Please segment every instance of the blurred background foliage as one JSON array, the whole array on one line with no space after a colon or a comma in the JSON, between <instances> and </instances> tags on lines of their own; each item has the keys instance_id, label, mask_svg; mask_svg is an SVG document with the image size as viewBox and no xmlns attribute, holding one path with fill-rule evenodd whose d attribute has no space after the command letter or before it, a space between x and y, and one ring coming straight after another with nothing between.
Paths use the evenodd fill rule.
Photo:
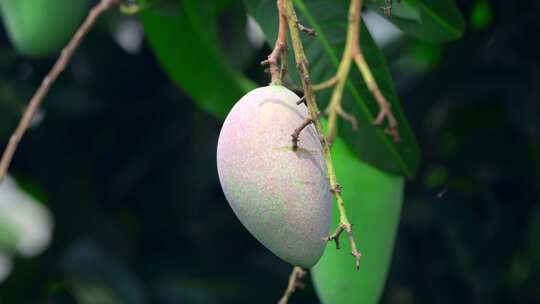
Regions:
<instances>
[{"instance_id":1,"label":"blurred background foliage","mask_svg":"<svg viewBox=\"0 0 540 304\"><path fill-rule=\"evenodd\" d=\"M112 12L99 21L51 92L14 158L9 194L25 201L46 226L52 235L47 249L39 255L25 254L16 228L9 226L7 218L15 214L0 196L0 268L8 276L0 284L0 303L273 303L282 293L291 267L272 255L245 231L228 206L220 188L215 167L215 151L220 122L210 114L215 109L195 106L184 89L177 87L163 71L143 36L143 30L137 19ZM392 264L382 303L538 303L540 297L540 64L538 42L540 4L536 1L456 1L468 27L462 39L445 45L434 45L405 36L373 14L368 25L385 54L401 103L419 142L422 158L416 178L408 181ZM0 34L0 142L6 143L26 103L56 58L29 59L15 53L4 30ZM211 35L218 37L225 52L219 53L235 72L241 72L260 85L268 81L259 63L271 50L260 41L228 29L246 26L246 18L238 25L233 2L224 8ZM216 67L211 60L193 60L194 53L178 57L183 73L193 77L192 66L208 69ZM292 303L317 303L317 299L310 281L305 289L293 295ZM220 98L218 80L200 83L197 91ZM35 239L31 244L49 242L46 235Z\"/></svg>"}]
</instances>

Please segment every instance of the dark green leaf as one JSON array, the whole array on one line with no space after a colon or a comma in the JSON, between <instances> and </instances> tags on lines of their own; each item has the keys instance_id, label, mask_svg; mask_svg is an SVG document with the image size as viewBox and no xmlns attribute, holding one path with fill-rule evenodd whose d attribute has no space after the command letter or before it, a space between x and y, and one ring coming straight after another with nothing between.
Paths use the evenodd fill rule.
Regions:
<instances>
[{"instance_id":1,"label":"dark green leaf","mask_svg":"<svg viewBox=\"0 0 540 304\"><path fill-rule=\"evenodd\" d=\"M220 118L224 118L232 106L245 92L253 87L252 83L241 75L233 71L226 63L219 47L217 35L217 15L219 6L205 1L186 0L177 3L178 5L170 6L166 11L157 7L153 10L143 11L142 18L144 27L147 38L160 64L175 82L200 105L207 111Z\"/></svg>"},{"instance_id":2,"label":"dark green leaf","mask_svg":"<svg viewBox=\"0 0 540 304\"><path fill-rule=\"evenodd\" d=\"M465 25L463 17L452 0L431 0L427 1L421 0L402 0L398 3L397 1L393 1L391 17L386 16L381 8L385 6L385 0L369 0L366 4L408 34L428 42L440 43L457 39L461 37L464 31Z\"/></svg>"},{"instance_id":3,"label":"dark green leaf","mask_svg":"<svg viewBox=\"0 0 540 304\"><path fill-rule=\"evenodd\" d=\"M347 208L349 219L354 226L354 233L358 247L363 255L359 271L354 266L354 259L351 255L350 246L345 235L341 236L341 249L337 251L332 243L328 245L322 258L312 271L313 280L318 294L322 303L351 303L372 304L377 303L383 289L392 254L397 227L399 222L404 186L404 178L386 173L376 169L358 160L352 151L338 138L334 144L333 155L337 174L343 187L343 195ZM334 203L333 228L339 221L339 215Z\"/></svg>"},{"instance_id":4,"label":"dark green leaf","mask_svg":"<svg viewBox=\"0 0 540 304\"><path fill-rule=\"evenodd\" d=\"M348 123L340 122L339 132L346 142L357 154L359 158L382 169L408 176L414 176L419 160L419 150L413 133L407 121L394 89L392 81L383 55L375 43L366 27L362 24L361 37L362 49L382 92L391 104L393 112L399 123L399 131L402 139L400 143L394 144L389 136L384 133L382 129L372 127L372 123L378 112L378 106L355 67L351 68L351 74L345 88L343 104L346 111L355 115L359 124L359 131L354 131ZM313 28L317 33L316 39L305 35L303 40L306 53L310 62L311 76L314 83L321 82L333 76L337 69L345 43L347 26L347 8L345 4L339 5L331 1L321 0L295 0L297 12L301 21L305 25ZM245 3L251 13L263 28L269 42L273 43L277 34L277 14L275 0L246 0ZM328 101L328 94L321 94L317 100L323 105ZM294 69L290 69L293 78L297 79Z\"/></svg>"}]
</instances>

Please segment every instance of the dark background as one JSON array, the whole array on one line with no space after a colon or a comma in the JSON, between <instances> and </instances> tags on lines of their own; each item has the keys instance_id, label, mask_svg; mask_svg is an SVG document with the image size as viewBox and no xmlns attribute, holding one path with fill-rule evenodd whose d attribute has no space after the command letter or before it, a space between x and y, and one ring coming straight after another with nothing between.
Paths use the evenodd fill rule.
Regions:
<instances>
[{"instance_id":1,"label":"dark background","mask_svg":"<svg viewBox=\"0 0 540 304\"><path fill-rule=\"evenodd\" d=\"M216 175L215 152L220 122L196 107L163 73L146 44L138 54L128 54L112 40L106 20L120 16L111 14L91 33L44 103L44 120L23 139L10 172L28 190L43 200L56 219L52 244L41 256L31 259L16 258L14 272L0 286L0 303L96 303L100 293L113 292L122 303L274 303L283 292L291 267L262 247L240 224L225 201ZM540 5L537 1L489 1L493 18L479 23L472 20L474 1L457 1L469 25L463 39L444 46L430 46L408 38L385 49L403 105L419 139L423 159L418 177L408 183L393 261L382 303L540 303L540 61L539 57ZM0 142L3 147L16 124L22 109L55 59L32 60L15 55L4 32L0 32ZM266 81L258 63L270 50L266 48L253 53L243 69L262 84ZM295 293L291 303L317 303L310 280L305 290ZM81 300L81 290L90 290L95 302ZM416 59L416 68L401 64L403 57Z\"/></svg>"}]
</instances>

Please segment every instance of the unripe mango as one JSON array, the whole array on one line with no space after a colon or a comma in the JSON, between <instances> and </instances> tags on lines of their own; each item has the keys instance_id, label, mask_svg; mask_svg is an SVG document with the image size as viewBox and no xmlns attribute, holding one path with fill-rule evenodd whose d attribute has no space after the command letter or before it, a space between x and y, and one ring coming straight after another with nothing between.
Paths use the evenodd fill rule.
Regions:
<instances>
[{"instance_id":1,"label":"unripe mango","mask_svg":"<svg viewBox=\"0 0 540 304\"><path fill-rule=\"evenodd\" d=\"M18 53L31 57L40 57L52 55L57 52L66 44L77 28L82 22L89 6L89 0L0 0L0 11L2 15L3 22L11 41Z\"/></svg>"},{"instance_id":2,"label":"unripe mango","mask_svg":"<svg viewBox=\"0 0 540 304\"><path fill-rule=\"evenodd\" d=\"M265 246L279 257L293 265L309 268L315 265L322 255L325 245L324 237L328 235L332 217L332 196L329 187L321 145L314 127L310 125L301 132L298 150L292 151L291 135L295 129L299 127L308 114L305 106L296 104L300 97L283 86L268 86L253 90L239 100L228 115L220 133L217 151L217 163L219 178L226 197L234 212L246 228Z\"/></svg>"}]
</instances>

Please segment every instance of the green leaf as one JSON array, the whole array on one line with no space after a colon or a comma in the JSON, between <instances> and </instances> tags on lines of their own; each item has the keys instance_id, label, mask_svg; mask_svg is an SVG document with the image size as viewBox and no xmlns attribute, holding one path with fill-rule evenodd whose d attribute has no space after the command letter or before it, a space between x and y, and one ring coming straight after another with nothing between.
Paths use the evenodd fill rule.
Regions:
<instances>
[{"instance_id":1,"label":"green leaf","mask_svg":"<svg viewBox=\"0 0 540 304\"><path fill-rule=\"evenodd\" d=\"M234 103L247 91L253 88L253 83L234 71L227 65L219 47L217 34L218 28L217 18L220 6L212 1L183 0L168 6L166 10L158 6L154 9L142 11L141 16L146 36L160 64L172 79L196 102L204 109L217 117L224 118Z\"/></svg>"},{"instance_id":2,"label":"green leaf","mask_svg":"<svg viewBox=\"0 0 540 304\"><path fill-rule=\"evenodd\" d=\"M380 128L372 128L372 123L379 110L375 100L354 65L352 69L344 91L343 102L344 109L356 117L359 124L359 130L355 132L347 122L340 121L339 133L344 139L348 146L354 150L359 158L381 169L411 177L415 175L419 160L419 151L416 140L397 97L383 54L374 42L368 30L363 23L361 31L361 44L366 58L383 94L391 104L393 112L399 123L399 131L402 139L400 143L394 144L391 138ZM299 18L304 25L311 27L318 33L315 39L304 34L303 41L307 56L310 61L310 70L313 83L321 82L330 78L335 74L344 48L347 28L347 10L346 3L338 4L332 1L322 0L294 0ZM272 0L245 0L245 4L250 12L261 26L266 35L268 41L272 44L277 34L278 23L276 1ZM328 100L328 92L318 95L318 101L323 109ZM290 73L294 80L299 83L295 69L291 68Z\"/></svg>"},{"instance_id":3,"label":"green leaf","mask_svg":"<svg viewBox=\"0 0 540 304\"><path fill-rule=\"evenodd\" d=\"M9 38L17 53L32 58L42 58L52 56L57 56L59 52L66 44L70 39L86 16L91 1L87 0L72 1L58 0L35 0L29 1L7 0L2 0L0 3L0 16L2 20ZM55 17L51 18L52 13Z\"/></svg>"},{"instance_id":4,"label":"green leaf","mask_svg":"<svg viewBox=\"0 0 540 304\"><path fill-rule=\"evenodd\" d=\"M0 253L5 251L10 252L14 251L17 242L20 238L20 232L18 228L6 215L0 214Z\"/></svg>"},{"instance_id":5,"label":"green leaf","mask_svg":"<svg viewBox=\"0 0 540 304\"><path fill-rule=\"evenodd\" d=\"M441 43L457 39L461 37L465 28L465 24L463 16L457 8L453 0L409 0L393 1L391 17L387 17L381 8L385 6L385 0L370 0L365 4L370 8L374 10L408 34L425 41L435 43Z\"/></svg>"},{"instance_id":6,"label":"green leaf","mask_svg":"<svg viewBox=\"0 0 540 304\"><path fill-rule=\"evenodd\" d=\"M345 201L350 222L354 225L354 235L359 249L363 255L359 271L355 268L350 246L345 235L341 236L341 250L336 250L334 244L328 244L324 254L319 262L312 270L312 275L316 290L322 303L346 303L365 304L378 303L385 282L391 259L397 227L399 222L404 186L404 178L386 173L376 169L358 160L352 151L338 138L333 146L333 156L336 172L343 187L343 196ZM333 228L339 223L339 213L334 203L333 218Z\"/></svg>"}]
</instances>

